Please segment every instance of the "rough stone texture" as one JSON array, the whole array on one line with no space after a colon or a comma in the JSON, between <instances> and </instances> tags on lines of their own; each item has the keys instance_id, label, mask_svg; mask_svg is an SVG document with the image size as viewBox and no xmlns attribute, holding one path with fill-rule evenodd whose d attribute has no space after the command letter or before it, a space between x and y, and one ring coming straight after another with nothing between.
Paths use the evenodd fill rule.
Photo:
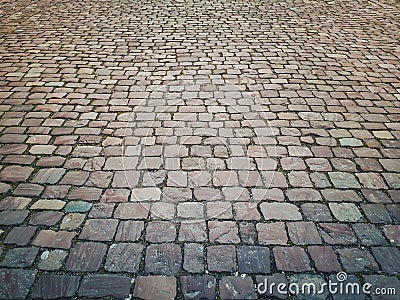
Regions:
<instances>
[{"instance_id":1,"label":"rough stone texture","mask_svg":"<svg viewBox=\"0 0 400 300\"><path fill-rule=\"evenodd\" d=\"M341 271L341 267L339 263L336 255L335 252L332 247L328 246L310 246L309 248L308 246L308 251L311 257L315 264L316 269L321 272L337 272Z\"/></svg>"},{"instance_id":2,"label":"rough stone texture","mask_svg":"<svg viewBox=\"0 0 400 300\"><path fill-rule=\"evenodd\" d=\"M78 290L80 278L79 276L67 275L61 275L45 274L40 277L38 281L35 285L31 294L32 298L55 299L53 298L73 297L77 290Z\"/></svg>"},{"instance_id":3,"label":"rough stone texture","mask_svg":"<svg viewBox=\"0 0 400 300\"><path fill-rule=\"evenodd\" d=\"M0 201L0 210L14 209L19 210L26 208L27 206L32 200L28 198L22 197L6 197Z\"/></svg>"},{"instance_id":4,"label":"rough stone texture","mask_svg":"<svg viewBox=\"0 0 400 300\"><path fill-rule=\"evenodd\" d=\"M23 210L19 211L0 211L0 225L15 225L20 224L25 220L29 213L27 210Z\"/></svg>"},{"instance_id":5,"label":"rough stone texture","mask_svg":"<svg viewBox=\"0 0 400 300\"><path fill-rule=\"evenodd\" d=\"M297 245L310 244L321 244L322 241L320 236L314 223L310 222L292 222L287 224L289 236L292 242Z\"/></svg>"},{"instance_id":6,"label":"rough stone texture","mask_svg":"<svg viewBox=\"0 0 400 300\"><path fill-rule=\"evenodd\" d=\"M400 207L399 42L398 18L400 5L395 0L275 1L97 1L31 1L15 0L0 2L0 264L14 273L7 280L19 277L20 287L6 282L1 298L33 298L33 290L66 298L201 298L203 292L212 298L262 297L248 291L249 278L258 280L268 272L284 272L297 280L327 278L344 269L352 281L375 275L385 285L398 276ZM71 276L80 276L78 290L64 291ZM206 274L215 278L215 291L203 289ZM40 270L34 280L24 280L23 270ZM188 275L186 295L181 279ZM101 286L108 278L113 287ZM347 298L331 295L334 300ZM166 279L153 274L172 276ZM230 282L228 289L221 283Z\"/></svg>"},{"instance_id":7,"label":"rough stone texture","mask_svg":"<svg viewBox=\"0 0 400 300\"><path fill-rule=\"evenodd\" d=\"M234 246L230 245L218 245L216 246L211 246L207 247L207 263L209 271L222 272L231 272L236 270L236 251Z\"/></svg>"},{"instance_id":8,"label":"rough stone texture","mask_svg":"<svg viewBox=\"0 0 400 300\"><path fill-rule=\"evenodd\" d=\"M204 221L194 220L192 221L182 221L180 226L178 240L180 241L199 242L203 242L207 240L207 233L206 222Z\"/></svg>"},{"instance_id":9,"label":"rough stone texture","mask_svg":"<svg viewBox=\"0 0 400 300\"><path fill-rule=\"evenodd\" d=\"M142 252L144 248L143 245L131 243L122 243L118 244L112 244L109 248L105 265L105 270L112 272L123 272L136 273L139 271L139 267L141 260L142 256Z\"/></svg>"},{"instance_id":10,"label":"rough stone texture","mask_svg":"<svg viewBox=\"0 0 400 300\"><path fill-rule=\"evenodd\" d=\"M184 276L180 277L180 283L182 292L185 299L198 299L196 300L205 299L215 299L216 293L216 279L208 274L203 276Z\"/></svg>"},{"instance_id":11,"label":"rough stone texture","mask_svg":"<svg viewBox=\"0 0 400 300\"><path fill-rule=\"evenodd\" d=\"M67 212L81 212L83 213L89 211L92 206L92 204L84 201L73 201L71 202L70 202L66 205L65 210Z\"/></svg>"},{"instance_id":12,"label":"rough stone texture","mask_svg":"<svg viewBox=\"0 0 400 300\"><path fill-rule=\"evenodd\" d=\"M272 220L270 219L281 220L301 220L302 218L301 214L299 211L298 207L292 204L284 203L262 203L260 206L262 214L266 220Z\"/></svg>"},{"instance_id":13,"label":"rough stone texture","mask_svg":"<svg viewBox=\"0 0 400 300\"><path fill-rule=\"evenodd\" d=\"M61 268L68 253L67 251L57 249L57 250L48 251L48 250L45 251L41 254L40 259L38 263L38 268L42 270L57 270Z\"/></svg>"},{"instance_id":14,"label":"rough stone texture","mask_svg":"<svg viewBox=\"0 0 400 300\"><path fill-rule=\"evenodd\" d=\"M341 261L344 268L347 272L352 273L361 272L366 270L377 271L379 268L373 257L369 252L362 250L354 248L350 248L348 249L338 249L339 256Z\"/></svg>"},{"instance_id":15,"label":"rough stone texture","mask_svg":"<svg viewBox=\"0 0 400 300\"><path fill-rule=\"evenodd\" d=\"M361 243L361 244L370 246L373 245L383 245L387 244L387 242L384 237L380 230L375 226L371 224L356 223L352 226L354 231L356 234ZM388 236L389 240L393 240L389 237ZM384 230L385 232L385 227Z\"/></svg>"},{"instance_id":16,"label":"rough stone texture","mask_svg":"<svg viewBox=\"0 0 400 300\"><path fill-rule=\"evenodd\" d=\"M319 221L332 221L332 217L329 209L325 204L315 203L306 203L300 206L304 215L307 219L318 222Z\"/></svg>"},{"instance_id":17,"label":"rough stone texture","mask_svg":"<svg viewBox=\"0 0 400 300\"><path fill-rule=\"evenodd\" d=\"M78 239L85 239L93 241L111 241L113 238L117 228L118 224L118 220L113 219L109 220L101 219L90 219L86 221L86 222Z\"/></svg>"},{"instance_id":18,"label":"rough stone texture","mask_svg":"<svg viewBox=\"0 0 400 300\"><path fill-rule=\"evenodd\" d=\"M61 210L65 205L66 204L65 201L57 200L53 199L49 200L43 199L41 199L37 201L31 206L31 209L38 210Z\"/></svg>"},{"instance_id":19,"label":"rough stone texture","mask_svg":"<svg viewBox=\"0 0 400 300\"><path fill-rule=\"evenodd\" d=\"M175 240L176 238L176 230L175 225L173 222L165 221L153 221L147 224L146 233L146 241L150 242L151 243L155 243L170 242Z\"/></svg>"},{"instance_id":20,"label":"rough stone texture","mask_svg":"<svg viewBox=\"0 0 400 300\"><path fill-rule=\"evenodd\" d=\"M20 269L0 269L0 284L2 287L0 290L0 298L5 299L25 299L29 292L30 287L32 286L35 280L36 271Z\"/></svg>"},{"instance_id":21,"label":"rough stone texture","mask_svg":"<svg viewBox=\"0 0 400 300\"><path fill-rule=\"evenodd\" d=\"M93 272L98 270L107 250L107 246L105 244L92 242L77 243L71 250L66 265L66 269L70 271L77 272Z\"/></svg>"},{"instance_id":22,"label":"rough stone texture","mask_svg":"<svg viewBox=\"0 0 400 300\"><path fill-rule=\"evenodd\" d=\"M257 292L260 295L266 297L273 297L281 299L285 299L287 298L288 288L288 280L285 275L284 273L276 273L269 276L256 276ZM277 288L280 283L286 287L284 290L281 286L279 293ZM273 285L271 289L271 283L275 283L274 287ZM282 293L281 291L282 289L287 293Z\"/></svg>"},{"instance_id":23,"label":"rough stone texture","mask_svg":"<svg viewBox=\"0 0 400 300\"><path fill-rule=\"evenodd\" d=\"M84 277L80 286L78 294L84 297L96 298L107 297L121 298L128 297L130 293L131 283L131 278L125 276L102 274L96 275L88 275Z\"/></svg>"},{"instance_id":24,"label":"rough stone texture","mask_svg":"<svg viewBox=\"0 0 400 300\"><path fill-rule=\"evenodd\" d=\"M39 251L39 249L35 247L23 247L19 248L14 248L9 250L4 257L0 264L1 267L13 267L22 268L31 267Z\"/></svg>"},{"instance_id":25,"label":"rough stone texture","mask_svg":"<svg viewBox=\"0 0 400 300\"><path fill-rule=\"evenodd\" d=\"M223 243L236 243L240 241L238 234L238 229L236 223L231 221L210 221L208 222L209 232L209 237L210 241L214 242Z\"/></svg>"},{"instance_id":26,"label":"rough stone texture","mask_svg":"<svg viewBox=\"0 0 400 300\"><path fill-rule=\"evenodd\" d=\"M173 300L175 297L177 292L176 289L176 280L174 277L158 276L138 276L135 280L135 284L133 294L133 296L137 297L141 299L160 299Z\"/></svg>"},{"instance_id":27,"label":"rough stone texture","mask_svg":"<svg viewBox=\"0 0 400 300\"><path fill-rule=\"evenodd\" d=\"M361 220L362 216L359 210L355 204L351 203L331 203L330 202L329 207L332 212L332 213L337 220L341 222L357 222Z\"/></svg>"},{"instance_id":28,"label":"rough stone texture","mask_svg":"<svg viewBox=\"0 0 400 300\"><path fill-rule=\"evenodd\" d=\"M350 173L340 172L329 172L329 175L330 179L333 183L336 188L348 189L349 188L359 188L361 187L354 175Z\"/></svg>"},{"instance_id":29,"label":"rough stone texture","mask_svg":"<svg viewBox=\"0 0 400 300\"><path fill-rule=\"evenodd\" d=\"M320 225L320 230L321 236L326 243L333 244L344 244L342 245L352 244L356 243L357 240L355 235L350 227L344 224L324 223Z\"/></svg>"},{"instance_id":30,"label":"rough stone texture","mask_svg":"<svg viewBox=\"0 0 400 300\"><path fill-rule=\"evenodd\" d=\"M400 280L397 278L392 276L378 275L365 275L363 277L366 282L370 283L373 287L386 288L387 291L394 288L396 289L396 294L388 295L390 294L384 295L371 295L371 299L375 300L377 299L381 299L383 298L389 300L393 300L397 299L398 295L397 292L400 287Z\"/></svg>"},{"instance_id":31,"label":"rough stone texture","mask_svg":"<svg viewBox=\"0 0 400 300\"><path fill-rule=\"evenodd\" d=\"M224 277L219 281L219 285L220 295L221 299L257 299L256 292L254 286L253 281L250 277L240 278L242 277L227 276L229 277Z\"/></svg>"},{"instance_id":32,"label":"rough stone texture","mask_svg":"<svg viewBox=\"0 0 400 300\"><path fill-rule=\"evenodd\" d=\"M267 247L251 246L239 246L237 249L238 269L240 273L248 274L253 273L257 274L270 273L270 252Z\"/></svg>"},{"instance_id":33,"label":"rough stone texture","mask_svg":"<svg viewBox=\"0 0 400 300\"><path fill-rule=\"evenodd\" d=\"M146 219L149 213L149 206L145 204L139 203L122 203L117 206L117 207L114 212L114 217L120 219Z\"/></svg>"},{"instance_id":34,"label":"rough stone texture","mask_svg":"<svg viewBox=\"0 0 400 300\"><path fill-rule=\"evenodd\" d=\"M144 223L145 222L141 221L127 220L129 221L120 221L115 237L116 242L117 241L135 241L139 240L141 236L144 229Z\"/></svg>"},{"instance_id":35,"label":"rough stone texture","mask_svg":"<svg viewBox=\"0 0 400 300\"><path fill-rule=\"evenodd\" d=\"M38 171L34 177L32 182L36 183L49 184L56 184L61 178L64 174L65 173L65 169L59 168L50 168L48 169L42 169Z\"/></svg>"},{"instance_id":36,"label":"rough stone texture","mask_svg":"<svg viewBox=\"0 0 400 300\"><path fill-rule=\"evenodd\" d=\"M0 173L0 179L1 181L18 182L25 181L31 174L33 170L34 169L30 167L16 166L6 166Z\"/></svg>"},{"instance_id":37,"label":"rough stone texture","mask_svg":"<svg viewBox=\"0 0 400 300\"><path fill-rule=\"evenodd\" d=\"M398 246L400 245L400 225L388 225L383 228L383 231L387 239L389 240L391 244Z\"/></svg>"},{"instance_id":38,"label":"rough stone texture","mask_svg":"<svg viewBox=\"0 0 400 300\"><path fill-rule=\"evenodd\" d=\"M199 273L204 271L204 247L202 244L192 243L186 243L184 249L184 257L183 268L187 271L193 273Z\"/></svg>"},{"instance_id":39,"label":"rough stone texture","mask_svg":"<svg viewBox=\"0 0 400 300\"><path fill-rule=\"evenodd\" d=\"M400 272L400 252L398 248L392 247L373 247L372 252L375 258L380 265L383 272L390 274L398 275Z\"/></svg>"},{"instance_id":40,"label":"rough stone texture","mask_svg":"<svg viewBox=\"0 0 400 300\"><path fill-rule=\"evenodd\" d=\"M35 233L37 229L36 227L32 226L28 226L26 227L14 227L8 234L4 241L5 244L14 244L22 246L28 244L31 239Z\"/></svg>"},{"instance_id":41,"label":"rough stone texture","mask_svg":"<svg viewBox=\"0 0 400 300\"><path fill-rule=\"evenodd\" d=\"M50 226L54 225L60 221L64 214L62 212L52 211L40 211L42 212L38 212L34 213L30 219L29 224L36 225L45 225Z\"/></svg>"},{"instance_id":42,"label":"rough stone texture","mask_svg":"<svg viewBox=\"0 0 400 300\"><path fill-rule=\"evenodd\" d=\"M358 286L362 287L362 283L360 281L356 276L352 275L347 275L347 278L338 277L337 275L331 275L330 277L329 275L329 280L333 283L338 285L338 287L341 283L345 288L347 284L349 287L354 285L354 286L358 285ZM349 299L350 295L351 299L358 300L365 300L366 298L365 294L361 293L361 289L359 294L355 293L357 292L352 292L350 288L347 293L346 293L345 289L341 294L339 290L338 291L338 292L333 295L332 296L334 300L342 300ZM348 294L352 293L352 295Z\"/></svg>"},{"instance_id":43,"label":"rough stone texture","mask_svg":"<svg viewBox=\"0 0 400 300\"><path fill-rule=\"evenodd\" d=\"M75 237L75 232L59 231L45 230L41 230L33 242L34 245L43 247L54 248L58 248L67 249L71 247L71 242L74 237Z\"/></svg>"},{"instance_id":44,"label":"rough stone texture","mask_svg":"<svg viewBox=\"0 0 400 300\"><path fill-rule=\"evenodd\" d=\"M267 224L261 223L257 224L258 238L260 244L268 245L271 244L282 245L286 245L288 241L288 237L284 222L277 222L275 223L265 223Z\"/></svg>"},{"instance_id":45,"label":"rough stone texture","mask_svg":"<svg viewBox=\"0 0 400 300\"><path fill-rule=\"evenodd\" d=\"M176 244L168 243L163 244L152 244L148 246L146 250L145 267L145 272L160 275L176 275L180 270L182 266L182 255L180 246Z\"/></svg>"},{"instance_id":46,"label":"rough stone texture","mask_svg":"<svg viewBox=\"0 0 400 300\"><path fill-rule=\"evenodd\" d=\"M60 225L60 229L67 230L74 230L80 227L80 226L83 222L85 218L85 216L84 214L76 213L71 213L66 215L65 216Z\"/></svg>"},{"instance_id":47,"label":"rough stone texture","mask_svg":"<svg viewBox=\"0 0 400 300\"><path fill-rule=\"evenodd\" d=\"M282 247L278 246L273 248L273 252L275 259L277 269L283 271L295 271L293 272L309 271L311 270L310 263L308 257L306 253L302 248L298 247Z\"/></svg>"}]
</instances>

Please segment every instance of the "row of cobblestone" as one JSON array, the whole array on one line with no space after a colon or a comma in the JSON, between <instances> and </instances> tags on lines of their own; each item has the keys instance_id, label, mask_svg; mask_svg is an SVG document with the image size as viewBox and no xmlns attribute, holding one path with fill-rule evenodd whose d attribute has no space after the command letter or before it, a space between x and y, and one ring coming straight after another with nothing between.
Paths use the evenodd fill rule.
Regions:
<instances>
[{"instance_id":1,"label":"row of cobblestone","mask_svg":"<svg viewBox=\"0 0 400 300\"><path fill-rule=\"evenodd\" d=\"M394 288L400 294L400 117L400 56L399 49L400 5L394 0L375 1L355 0L222 1L218 0L162 1L77 1L18 0L0 2L0 299L104 298L171 299L231 299L288 298L274 289L263 294L257 287L268 281L277 285L339 283L372 284L374 295L351 295L351 299L397 299L395 295L378 295L376 288ZM325 290L312 299L348 299L346 295ZM293 296L297 299L311 299L305 293Z\"/></svg>"}]
</instances>

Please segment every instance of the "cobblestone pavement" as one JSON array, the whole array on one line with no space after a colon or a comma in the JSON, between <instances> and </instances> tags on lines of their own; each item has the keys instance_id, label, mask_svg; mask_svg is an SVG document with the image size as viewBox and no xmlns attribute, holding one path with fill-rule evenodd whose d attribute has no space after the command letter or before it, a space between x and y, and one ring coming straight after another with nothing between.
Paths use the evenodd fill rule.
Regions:
<instances>
[{"instance_id":1,"label":"cobblestone pavement","mask_svg":"<svg viewBox=\"0 0 400 300\"><path fill-rule=\"evenodd\" d=\"M0 299L59 298L224 299L244 299L271 298L270 291L261 296L254 286L258 283L313 283L318 285L329 281L360 284L371 283L374 288L396 288L400 294L400 5L393 1L336 0L232 1L154 1L100 0L64 1L8 1L0 2ZM298 294L295 299L365 299L363 295L330 295L325 288L324 293L312 296ZM399 299L395 296L372 295L372 299ZM274 297L287 298L274 287Z\"/></svg>"}]
</instances>

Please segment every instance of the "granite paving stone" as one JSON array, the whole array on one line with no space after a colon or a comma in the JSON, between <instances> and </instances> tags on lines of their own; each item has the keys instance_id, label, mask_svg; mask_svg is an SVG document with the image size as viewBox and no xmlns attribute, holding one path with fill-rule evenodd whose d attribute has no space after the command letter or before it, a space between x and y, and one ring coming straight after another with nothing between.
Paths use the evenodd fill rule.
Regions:
<instances>
[{"instance_id":1,"label":"granite paving stone","mask_svg":"<svg viewBox=\"0 0 400 300\"><path fill-rule=\"evenodd\" d=\"M215 246L210 246L206 248L207 254L207 265L209 271L220 272L231 272L236 270L236 251L234 245L217 245Z\"/></svg>"},{"instance_id":2,"label":"granite paving stone","mask_svg":"<svg viewBox=\"0 0 400 300\"><path fill-rule=\"evenodd\" d=\"M142 233L144 229L144 222L142 221L126 220L128 221L120 221L115 236L115 240L118 241L136 241L140 239L142 235Z\"/></svg>"},{"instance_id":3,"label":"granite paving stone","mask_svg":"<svg viewBox=\"0 0 400 300\"><path fill-rule=\"evenodd\" d=\"M334 250L331 246L309 246L308 251L311 257L314 262L317 271L322 272L337 272L341 271L341 267L338 261L337 255L336 254Z\"/></svg>"},{"instance_id":4,"label":"granite paving stone","mask_svg":"<svg viewBox=\"0 0 400 300\"><path fill-rule=\"evenodd\" d=\"M105 274L98 274L96 275L86 275L83 279L80 285L78 293L80 297L99 298L111 297L116 298L125 298L129 296L131 287L131 278L126 276Z\"/></svg>"},{"instance_id":5,"label":"granite paving stone","mask_svg":"<svg viewBox=\"0 0 400 300\"><path fill-rule=\"evenodd\" d=\"M345 285L352 286L362 286L362 283L356 276L352 275L348 275L347 278L343 278L339 277L339 280L337 275L338 274L334 275L329 275L329 279L334 285L342 283L342 285L347 286ZM332 295L333 299L336 300L348 299L350 293L352 294L350 299L361 300L366 300L366 296L363 292L357 293L355 289L353 293L349 287L347 294L346 291L342 292L343 293L337 292Z\"/></svg>"},{"instance_id":6,"label":"granite paving stone","mask_svg":"<svg viewBox=\"0 0 400 300\"><path fill-rule=\"evenodd\" d=\"M199 276L184 276L180 277L180 285L183 295L184 299L215 299L216 295L216 289L217 287L216 280L213 276L207 275Z\"/></svg>"},{"instance_id":7,"label":"granite paving stone","mask_svg":"<svg viewBox=\"0 0 400 300\"><path fill-rule=\"evenodd\" d=\"M77 290L79 286L80 276L68 275L63 275L45 274L40 277L38 281L33 288L31 295L34 298L49 299L60 298L73 297Z\"/></svg>"},{"instance_id":8,"label":"granite paving stone","mask_svg":"<svg viewBox=\"0 0 400 300\"><path fill-rule=\"evenodd\" d=\"M169 276L138 276L135 280L134 286L133 295L134 296L140 299L163 299L170 300L174 299L177 293L176 282L176 278Z\"/></svg>"},{"instance_id":9,"label":"granite paving stone","mask_svg":"<svg viewBox=\"0 0 400 300\"><path fill-rule=\"evenodd\" d=\"M390 242L392 244L398 246L400 243L400 234L399 236L400 225L386 225L385 227L384 225L383 231L386 237Z\"/></svg>"},{"instance_id":10,"label":"granite paving stone","mask_svg":"<svg viewBox=\"0 0 400 300\"><path fill-rule=\"evenodd\" d=\"M50 230L46 230L42 229L38 234L32 243L34 245L42 247L50 248L54 248L69 249L71 246L72 239L74 238L76 234L74 232L70 232L62 230L58 231Z\"/></svg>"},{"instance_id":11,"label":"granite paving stone","mask_svg":"<svg viewBox=\"0 0 400 300\"><path fill-rule=\"evenodd\" d=\"M37 227L33 226L23 226L25 227L19 226L21 227L13 227L4 240L5 245L6 244L15 244L21 246L27 245L30 241L31 239L34 235L37 229Z\"/></svg>"},{"instance_id":12,"label":"granite paving stone","mask_svg":"<svg viewBox=\"0 0 400 300\"><path fill-rule=\"evenodd\" d=\"M60 225L60 229L67 230L75 230L80 227L80 225L84 222L85 216L84 214L76 213L70 213L65 215Z\"/></svg>"},{"instance_id":13,"label":"granite paving stone","mask_svg":"<svg viewBox=\"0 0 400 300\"><path fill-rule=\"evenodd\" d=\"M399 4L397 0L271 1L194 0L180 1L73 1L15 0L0 3L0 299L60 298L167 299L249 299L286 298L276 290L278 283L321 283L332 278L339 282L336 272L346 271L348 282L363 284L370 280L376 288L399 284L400 164L400 99ZM301 299L350 299L344 294L300 294L291 296ZM257 292L255 285L267 280L275 284L271 291ZM350 297L356 299L393 299L392 295L360 295Z\"/></svg>"},{"instance_id":14,"label":"granite paving stone","mask_svg":"<svg viewBox=\"0 0 400 300\"><path fill-rule=\"evenodd\" d=\"M237 249L238 271L245 274L250 274L254 273L257 274L270 273L270 252L267 247L253 246L239 246Z\"/></svg>"},{"instance_id":15,"label":"granite paving stone","mask_svg":"<svg viewBox=\"0 0 400 300\"><path fill-rule=\"evenodd\" d=\"M98 270L106 253L107 249L107 245L102 243L92 242L80 242L75 245L70 251L66 265L66 269L70 271L77 272L93 272Z\"/></svg>"},{"instance_id":16,"label":"granite paving stone","mask_svg":"<svg viewBox=\"0 0 400 300\"><path fill-rule=\"evenodd\" d=\"M178 244L168 243L164 243L160 244L152 244L148 246L146 250L145 265L145 272L158 275L176 275L180 271L182 263L182 257L181 248Z\"/></svg>"},{"instance_id":17,"label":"granite paving stone","mask_svg":"<svg viewBox=\"0 0 400 300\"><path fill-rule=\"evenodd\" d=\"M275 274L264 276L260 275L256 276L257 292L260 296L267 297L274 297L280 299L286 299L288 291L288 280L284 273L273 273ZM281 284L278 292L278 285ZM274 286L271 284L274 283Z\"/></svg>"},{"instance_id":18,"label":"granite paving stone","mask_svg":"<svg viewBox=\"0 0 400 300\"><path fill-rule=\"evenodd\" d=\"M362 217L362 216L359 210L355 204L351 203L329 203L329 207L334 217L340 222L356 222L361 221Z\"/></svg>"},{"instance_id":19,"label":"granite paving stone","mask_svg":"<svg viewBox=\"0 0 400 300\"><path fill-rule=\"evenodd\" d=\"M204 247L202 244L196 243L186 243L184 247L184 253L183 268L187 271L193 273L200 273L204 272Z\"/></svg>"},{"instance_id":20,"label":"granite paving stone","mask_svg":"<svg viewBox=\"0 0 400 300\"><path fill-rule=\"evenodd\" d=\"M95 241L111 241L114 237L118 224L118 220L114 219L88 219L85 223L79 236L79 239Z\"/></svg>"},{"instance_id":21,"label":"granite paving stone","mask_svg":"<svg viewBox=\"0 0 400 300\"><path fill-rule=\"evenodd\" d=\"M29 224L34 225L43 225L50 226L54 225L60 221L64 215L62 212L54 211L41 211L33 213L30 219Z\"/></svg>"},{"instance_id":22,"label":"granite paving stone","mask_svg":"<svg viewBox=\"0 0 400 300\"><path fill-rule=\"evenodd\" d=\"M396 275L398 275L400 271L400 252L398 248L394 247L372 247L372 252L375 258L380 265L381 266L381 270L385 273Z\"/></svg>"},{"instance_id":23,"label":"granite paving stone","mask_svg":"<svg viewBox=\"0 0 400 300\"><path fill-rule=\"evenodd\" d=\"M384 237L379 228L376 226L372 224L357 223L352 225L352 227L357 236L360 241L361 244L370 246L373 245L383 245L387 244L387 242ZM385 228L382 230L384 231L386 235Z\"/></svg>"},{"instance_id":24,"label":"granite paving stone","mask_svg":"<svg viewBox=\"0 0 400 300\"><path fill-rule=\"evenodd\" d=\"M337 250L344 269L346 272L353 273L361 272L366 270L371 271L376 271L379 269L378 265L372 255L367 251L355 248L345 248L343 249L339 249Z\"/></svg>"},{"instance_id":25,"label":"granite paving stone","mask_svg":"<svg viewBox=\"0 0 400 300\"><path fill-rule=\"evenodd\" d=\"M285 247L277 246L273 248L273 253L277 269L281 271L289 271L298 272L307 271L311 271L310 261L306 253L303 248L297 247Z\"/></svg>"},{"instance_id":26,"label":"granite paving stone","mask_svg":"<svg viewBox=\"0 0 400 300\"><path fill-rule=\"evenodd\" d=\"M57 250L52 250L50 251L46 250L41 254L40 259L38 263L38 268L42 270L49 270L47 271L55 270L59 270L62 266L68 253L67 251L63 250L55 249Z\"/></svg>"},{"instance_id":27,"label":"granite paving stone","mask_svg":"<svg viewBox=\"0 0 400 300\"><path fill-rule=\"evenodd\" d=\"M31 267L39 251L39 249L35 247L21 247L17 248L14 248L9 250L5 255L3 259L0 264L1 267L15 267L20 268L27 267Z\"/></svg>"},{"instance_id":28,"label":"granite paving stone","mask_svg":"<svg viewBox=\"0 0 400 300\"><path fill-rule=\"evenodd\" d=\"M286 245L288 242L288 236L284 222L275 222L273 223L257 223L256 227L258 234L258 240L260 244L265 245L275 244L276 245Z\"/></svg>"},{"instance_id":29,"label":"granite paving stone","mask_svg":"<svg viewBox=\"0 0 400 300\"><path fill-rule=\"evenodd\" d=\"M257 299L256 292L254 286L253 281L250 276L245 278L232 276L228 276L222 278L219 282L219 287L220 295L221 299Z\"/></svg>"},{"instance_id":30,"label":"granite paving stone","mask_svg":"<svg viewBox=\"0 0 400 300\"><path fill-rule=\"evenodd\" d=\"M140 244L130 243L120 243L116 244L112 244L109 248L106 260L105 267L106 270L112 272L121 272L136 273L138 272L142 256L142 252L144 248L144 246Z\"/></svg>"},{"instance_id":31,"label":"granite paving stone","mask_svg":"<svg viewBox=\"0 0 400 300\"><path fill-rule=\"evenodd\" d=\"M345 245L354 244L357 242L357 238L349 225L336 223L321 223L319 226L321 236L324 241L329 244L336 244Z\"/></svg>"},{"instance_id":32,"label":"granite paving stone","mask_svg":"<svg viewBox=\"0 0 400 300\"><path fill-rule=\"evenodd\" d=\"M0 269L0 281L2 288L0 291L0 297L3 299L22 299L26 298L32 285L33 285L37 271L22 269L6 269L2 268L4 269Z\"/></svg>"},{"instance_id":33,"label":"granite paving stone","mask_svg":"<svg viewBox=\"0 0 400 300\"><path fill-rule=\"evenodd\" d=\"M293 243L297 245L312 244L321 244L322 242L321 238L315 225L313 222L288 222L287 225L289 235L290 239Z\"/></svg>"},{"instance_id":34,"label":"granite paving stone","mask_svg":"<svg viewBox=\"0 0 400 300\"><path fill-rule=\"evenodd\" d=\"M28 205L32 200L32 199L24 197L4 197L0 202L0 210L9 210L7 209L14 210L21 210L27 207Z\"/></svg>"},{"instance_id":35,"label":"granite paving stone","mask_svg":"<svg viewBox=\"0 0 400 300\"><path fill-rule=\"evenodd\" d=\"M0 211L0 225L14 225L21 224L27 217L29 213L29 211L25 210L20 210L16 211L10 210L3 210L5 211Z\"/></svg>"}]
</instances>

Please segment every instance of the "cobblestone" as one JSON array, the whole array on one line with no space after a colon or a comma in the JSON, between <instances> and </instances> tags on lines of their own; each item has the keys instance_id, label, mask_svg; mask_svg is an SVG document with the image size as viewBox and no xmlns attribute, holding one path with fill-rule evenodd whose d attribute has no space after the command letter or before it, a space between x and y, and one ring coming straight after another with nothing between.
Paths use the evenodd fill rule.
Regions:
<instances>
[{"instance_id":1,"label":"cobblestone","mask_svg":"<svg viewBox=\"0 0 400 300\"><path fill-rule=\"evenodd\" d=\"M177 292L176 289L176 280L174 277L160 276L138 276L135 281L134 292L133 290L133 295L141 299L165 299L171 300L175 298Z\"/></svg>"},{"instance_id":2,"label":"cobblestone","mask_svg":"<svg viewBox=\"0 0 400 300\"><path fill-rule=\"evenodd\" d=\"M105 270L112 272L125 272L136 273L138 272L142 256L142 252L144 248L142 245L133 243L121 243L119 244L114 244L110 246L107 257L105 265Z\"/></svg>"},{"instance_id":3,"label":"cobblestone","mask_svg":"<svg viewBox=\"0 0 400 300\"><path fill-rule=\"evenodd\" d=\"M361 0L309 1L128 1L31 1L17 0L0 3L0 266L0 299L53 298L225 299L268 298L272 292L261 297L253 287L264 279L276 282L313 282L320 284L342 270L348 273L348 281L364 283L369 280L380 287L398 286L399 265L400 179L399 73L398 24L399 4L392 0L366 2ZM324 295L296 295L300 299L323 299ZM332 299L345 299L339 295L332 295Z\"/></svg>"},{"instance_id":4,"label":"cobblestone","mask_svg":"<svg viewBox=\"0 0 400 300\"><path fill-rule=\"evenodd\" d=\"M308 257L306 253L303 248L297 247L282 247L278 246L273 248L273 251L275 259L277 269L283 271L295 271L293 272L310 271L311 269L310 262Z\"/></svg>"},{"instance_id":5,"label":"cobblestone","mask_svg":"<svg viewBox=\"0 0 400 300\"><path fill-rule=\"evenodd\" d=\"M131 278L126 276L103 274L97 275L88 275L84 277L80 286L78 294L80 296L94 298L92 297L101 298L108 297L121 298L128 297L130 293L131 283Z\"/></svg>"},{"instance_id":6,"label":"cobblestone","mask_svg":"<svg viewBox=\"0 0 400 300\"><path fill-rule=\"evenodd\" d=\"M33 289L31 294L33 298L40 298L49 299L60 298L73 297L77 290L78 290L80 278L79 276L61 275L45 274L40 277L38 281L35 285Z\"/></svg>"}]
</instances>

